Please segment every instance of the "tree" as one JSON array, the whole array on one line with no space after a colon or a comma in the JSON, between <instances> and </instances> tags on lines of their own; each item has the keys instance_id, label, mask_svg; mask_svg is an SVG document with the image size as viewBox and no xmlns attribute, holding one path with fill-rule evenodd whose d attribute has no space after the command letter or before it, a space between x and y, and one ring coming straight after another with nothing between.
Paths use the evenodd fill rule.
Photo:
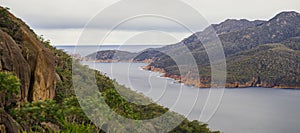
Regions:
<instances>
[{"instance_id":1,"label":"tree","mask_svg":"<svg viewBox=\"0 0 300 133\"><path fill-rule=\"evenodd\" d=\"M13 95L18 95L20 90L20 81L13 73L7 72L0 72L0 89L1 99L3 99L2 101L1 102L2 105L1 106L3 107L6 101L12 98ZM4 97L6 99L4 100Z\"/></svg>"}]
</instances>

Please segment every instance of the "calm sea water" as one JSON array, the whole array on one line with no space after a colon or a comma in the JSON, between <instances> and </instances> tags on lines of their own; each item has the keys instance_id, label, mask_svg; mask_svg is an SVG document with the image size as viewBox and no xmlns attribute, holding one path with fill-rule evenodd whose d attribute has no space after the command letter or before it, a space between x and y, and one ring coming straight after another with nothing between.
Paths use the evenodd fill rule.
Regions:
<instances>
[{"instance_id":1,"label":"calm sea water","mask_svg":"<svg viewBox=\"0 0 300 133\"><path fill-rule=\"evenodd\" d=\"M299 116L300 108L300 90L294 90L277 89L267 88L247 88L245 89L226 89L219 107L217 111L208 122L210 128L214 130L219 130L226 133L300 133L300 114ZM89 65L91 68L99 70L124 85L144 94L159 104L169 108L174 111L184 115L191 120L198 120L202 121L200 118L206 100L209 94L210 89L200 89L177 83L172 79L160 77L161 74L153 72L142 70L141 66L148 65L143 63L105 63L83 62L83 64Z\"/></svg>"}]
</instances>

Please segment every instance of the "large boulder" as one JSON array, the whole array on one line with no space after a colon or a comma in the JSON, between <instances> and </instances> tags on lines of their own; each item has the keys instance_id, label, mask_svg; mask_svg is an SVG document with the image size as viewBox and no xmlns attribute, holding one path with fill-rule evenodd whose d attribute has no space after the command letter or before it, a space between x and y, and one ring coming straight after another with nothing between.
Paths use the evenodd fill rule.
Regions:
<instances>
[{"instance_id":1,"label":"large boulder","mask_svg":"<svg viewBox=\"0 0 300 133\"><path fill-rule=\"evenodd\" d=\"M9 71L14 73L20 79L21 83L21 101L36 101L48 99L53 99L55 95L56 80L55 61L55 56L43 43L25 23L15 17L3 8L0 8L0 71Z\"/></svg>"}]
</instances>

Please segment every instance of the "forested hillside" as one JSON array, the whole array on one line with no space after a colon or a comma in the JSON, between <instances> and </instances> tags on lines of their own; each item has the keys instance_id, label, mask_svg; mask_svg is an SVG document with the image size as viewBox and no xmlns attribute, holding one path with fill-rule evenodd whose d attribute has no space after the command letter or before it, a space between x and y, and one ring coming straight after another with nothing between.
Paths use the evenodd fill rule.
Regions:
<instances>
[{"instance_id":1,"label":"forested hillside","mask_svg":"<svg viewBox=\"0 0 300 133\"><path fill-rule=\"evenodd\" d=\"M213 36L216 34L223 46L225 54L227 66L227 80L226 87L252 87L256 86L286 88L300 88L300 77L299 73L300 65L299 55L300 43L300 14L296 12L293 11L289 12L282 12L267 21L255 20L257 21L249 21L244 19L240 20L235 20L229 19L219 24L214 24L203 31L196 33L176 44L166 46L161 48L149 49L146 50L134 55L133 61L143 61L150 62L149 66L144 67L149 70L164 72L166 76L175 78L180 81L190 85L194 85L198 87L210 87L211 70L208 55L203 44L207 44L207 46L215 44L217 40ZM188 57L191 52L198 66L198 69L190 68L191 62L189 63ZM178 60L184 65L179 65L174 59ZM101 51L97 53L102 55L106 51ZM197 78L198 72L199 71L200 78Z\"/></svg>"},{"instance_id":2,"label":"forested hillside","mask_svg":"<svg viewBox=\"0 0 300 133\"><path fill-rule=\"evenodd\" d=\"M128 96L140 101L150 101L146 97L120 85L97 71L93 70L81 65L79 61L73 62L71 57L66 53L51 46L50 42L38 36L23 22L7 11L8 9L0 7L0 82L0 95L1 103L0 132L9 132L13 133L26 132L105 132L94 125L92 121L88 119L79 104L73 89L72 72L72 64L83 70L82 72L95 73L96 81L100 96L104 97L106 102L114 111L123 116L132 119L141 120L154 118L165 113L168 109L153 103L147 106L141 106L128 102L117 93L116 86L120 90L125 91ZM196 121L191 122L176 113L172 113L174 120L183 118L182 123L170 132L199 132L208 133L212 132L207 127L207 125ZM102 129L113 132L115 131L124 132L159 132L164 125L148 125L138 129L132 129L125 125L120 129L113 129L113 126L108 123L104 123ZM101 106L102 103L97 103L97 99L93 99L94 104ZM85 73L78 74L74 77L85 76ZM87 78L80 78L88 82L92 82ZM82 88L87 90L90 88Z\"/></svg>"}]
</instances>

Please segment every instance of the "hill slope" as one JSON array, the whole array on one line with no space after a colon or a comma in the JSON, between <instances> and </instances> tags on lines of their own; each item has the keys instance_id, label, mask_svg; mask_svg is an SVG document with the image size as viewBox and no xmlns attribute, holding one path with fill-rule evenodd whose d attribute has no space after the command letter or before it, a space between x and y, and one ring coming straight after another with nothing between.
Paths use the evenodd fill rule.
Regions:
<instances>
[{"instance_id":1,"label":"hill slope","mask_svg":"<svg viewBox=\"0 0 300 133\"><path fill-rule=\"evenodd\" d=\"M0 37L1 41L0 50L1 55L0 56L1 61L0 70L5 71L13 71L21 80L22 85L21 88L21 99L24 101L31 101L44 100L49 98L53 98L55 93L56 80L55 63L55 58L53 52L43 46L39 39L32 32L23 22L18 20L11 14L5 11L2 7L0 10L0 19L1 17L0 26Z\"/></svg>"},{"instance_id":2,"label":"hill slope","mask_svg":"<svg viewBox=\"0 0 300 133\"><path fill-rule=\"evenodd\" d=\"M225 24L226 21L217 26L213 25L223 45L228 69L227 72L229 78L227 79L228 87L247 87L251 86L278 87L300 87L299 66L300 62L297 58L299 48L300 22L300 14L296 12L283 12L266 22L261 21L257 24L254 23L250 26L240 27L239 23ZM205 41L208 43L214 43L210 38L204 37L209 33L209 29L202 32L196 33L198 36L194 35L173 46L168 46L164 48L168 49L165 53L176 53L176 56L184 56L184 53L179 52L185 46L179 46L183 44L188 47L193 54L197 62L201 77L205 79L210 78L210 70L208 57L204 48L200 40ZM149 65L163 69L171 75L178 75L179 73L175 66L175 62L172 62L172 59L166 56L158 56L159 60L155 60ZM264 82L261 84L257 82L253 84L253 79L255 82L258 78ZM266 49L265 47L273 45L277 48L271 49L272 48ZM222 29L232 29L236 24L238 28L231 30L226 30L226 32ZM209 84L209 80L205 80L199 79L206 84ZM282 43L282 45L276 44L271 43ZM183 77L187 75L179 75ZM221 27L228 27L226 28L219 28ZM182 72L186 74L188 72Z\"/></svg>"},{"instance_id":3,"label":"hill slope","mask_svg":"<svg viewBox=\"0 0 300 133\"><path fill-rule=\"evenodd\" d=\"M249 21L244 19L240 20L231 20L229 19L219 24L214 24L204 30L204 31L196 33L176 44L170 45L160 48L144 50L134 57L133 61L144 61L151 62L149 66L144 69L150 70L164 72L166 76L172 77L188 84L200 87L210 87L210 64L209 59L203 44L211 45L215 43L214 33L218 36L223 46L226 58L228 79L226 86L229 87L246 87L257 86L272 87L295 88L300 88L300 83L299 66L300 62L297 58L300 48L300 14L292 11L293 12L283 12L278 14L268 21L262 21L258 20L254 21ZM191 52L198 66L198 69L200 76L197 80L197 73L195 68L190 68L190 63L188 58ZM175 62L176 59L182 63ZM98 52L103 54L104 51ZM187 64L185 65L177 65L179 64Z\"/></svg>"},{"instance_id":4,"label":"hill slope","mask_svg":"<svg viewBox=\"0 0 300 133\"><path fill-rule=\"evenodd\" d=\"M46 41L42 38L37 36L26 24L12 15L4 8L0 7L0 71L1 75L5 75L10 72L21 80L21 86L16 91L9 95L7 92L12 92L5 87L0 89L0 132L9 132L14 133L23 132L104 132L93 124L91 120L86 116L78 102L73 89L72 74L72 58L64 52L53 47ZM126 101L123 97L119 95L116 89L126 92L127 96L137 101L150 101L142 95L132 91L125 87L120 85L97 71L93 70L81 65L77 60L73 64L82 70L76 77L88 83L95 83L83 72L94 73L99 92L93 94L103 96L106 102L112 110L125 117L130 119L141 120L154 118L163 114L169 110L154 103L147 106L141 106ZM170 132L196 132L211 133L206 124L195 121L191 122L176 113L172 112L172 116L169 121L174 121L178 119L183 119L182 123ZM156 132L164 130L162 125L149 123L149 124L138 129L132 129L129 125L124 125L119 129L112 129L118 132ZM99 106L103 106L103 103L98 103L98 99L92 99L90 102ZM103 128L109 128L109 123L103 123ZM0 86L10 86L9 83L3 82ZM84 88L83 91L88 92L89 88ZM105 119L97 118L98 121L103 121Z\"/></svg>"}]
</instances>

